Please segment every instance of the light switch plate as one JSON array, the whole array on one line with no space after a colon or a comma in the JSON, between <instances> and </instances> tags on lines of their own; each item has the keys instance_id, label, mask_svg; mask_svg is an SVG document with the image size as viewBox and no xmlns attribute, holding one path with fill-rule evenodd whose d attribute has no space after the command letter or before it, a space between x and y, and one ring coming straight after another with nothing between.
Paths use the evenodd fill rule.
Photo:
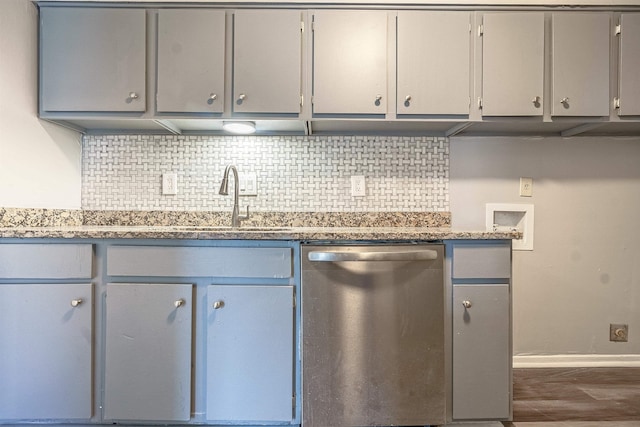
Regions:
<instances>
[{"instance_id":1,"label":"light switch plate","mask_svg":"<svg viewBox=\"0 0 640 427\"><path fill-rule=\"evenodd\" d=\"M239 174L239 196L257 196L257 175L254 173L248 173L246 174Z\"/></svg>"}]
</instances>

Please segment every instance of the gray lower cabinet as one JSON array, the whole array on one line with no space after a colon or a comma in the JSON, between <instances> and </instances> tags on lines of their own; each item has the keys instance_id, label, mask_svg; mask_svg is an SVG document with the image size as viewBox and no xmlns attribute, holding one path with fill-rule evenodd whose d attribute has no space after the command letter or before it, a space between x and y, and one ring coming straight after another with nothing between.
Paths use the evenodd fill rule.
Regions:
<instances>
[{"instance_id":1,"label":"gray lower cabinet","mask_svg":"<svg viewBox=\"0 0 640 427\"><path fill-rule=\"evenodd\" d=\"M396 105L398 114L415 114L468 115L470 104L470 12L433 12L399 11L397 18L397 96Z\"/></svg>"},{"instance_id":2,"label":"gray lower cabinet","mask_svg":"<svg viewBox=\"0 0 640 427\"><path fill-rule=\"evenodd\" d=\"M590 13L572 12L562 13L558 12L552 14L552 89L551 116L608 116L610 111L609 83L610 57L610 28L611 14L606 12Z\"/></svg>"},{"instance_id":3,"label":"gray lower cabinet","mask_svg":"<svg viewBox=\"0 0 640 427\"><path fill-rule=\"evenodd\" d=\"M106 320L104 411L104 418L108 420L189 421L191 414L191 362L193 309L192 302L193 286L189 284L109 283L106 287Z\"/></svg>"},{"instance_id":4,"label":"gray lower cabinet","mask_svg":"<svg viewBox=\"0 0 640 427\"><path fill-rule=\"evenodd\" d=\"M497 12L483 14L482 55L482 116L541 116L543 112L544 76L544 49L545 33L544 12L527 12L521 13Z\"/></svg>"},{"instance_id":5,"label":"gray lower cabinet","mask_svg":"<svg viewBox=\"0 0 640 427\"><path fill-rule=\"evenodd\" d=\"M209 422L241 423L290 423L294 416L294 341L294 286L252 285L210 285L207 294L206 417Z\"/></svg>"},{"instance_id":6,"label":"gray lower cabinet","mask_svg":"<svg viewBox=\"0 0 640 427\"><path fill-rule=\"evenodd\" d=\"M505 284L492 285L488 284L453 285L453 418L458 420L467 419L507 419L510 415L511 385L510 368L510 299L509 286Z\"/></svg>"},{"instance_id":7,"label":"gray lower cabinet","mask_svg":"<svg viewBox=\"0 0 640 427\"><path fill-rule=\"evenodd\" d=\"M623 13L620 18L621 31L619 36L620 38L619 69L619 115L623 116L632 115L640 115L640 80L638 77L638 71L640 68L640 13Z\"/></svg>"},{"instance_id":8,"label":"gray lower cabinet","mask_svg":"<svg viewBox=\"0 0 640 427\"><path fill-rule=\"evenodd\" d=\"M454 242L451 249L452 265L452 412L453 420L509 420L512 412L511 354L511 242L478 242Z\"/></svg>"},{"instance_id":9,"label":"gray lower cabinet","mask_svg":"<svg viewBox=\"0 0 640 427\"><path fill-rule=\"evenodd\" d=\"M156 108L159 113L222 113L224 108L225 36L225 10L179 9L162 9L157 12L157 87Z\"/></svg>"},{"instance_id":10,"label":"gray lower cabinet","mask_svg":"<svg viewBox=\"0 0 640 427\"><path fill-rule=\"evenodd\" d=\"M345 10L320 10L313 13L313 114L329 114L333 115L350 114L381 115L387 112L387 80L388 20L387 11Z\"/></svg>"},{"instance_id":11,"label":"gray lower cabinet","mask_svg":"<svg viewBox=\"0 0 640 427\"><path fill-rule=\"evenodd\" d=\"M302 22L302 12L298 10L236 10L233 16L233 113L280 114L299 114L301 110Z\"/></svg>"},{"instance_id":12,"label":"gray lower cabinet","mask_svg":"<svg viewBox=\"0 0 640 427\"><path fill-rule=\"evenodd\" d=\"M92 363L93 333L93 285L89 284L0 284L0 420L89 420L92 415L93 396L92 389L93 367Z\"/></svg>"},{"instance_id":13,"label":"gray lower cabinet","mask_svg":"<svg viewBox=\"0 0 640 427\"><path fill-rule=\"evenodd\" d=\"M121 8L50 7L40 7L40 89L41 111L46 112L61 112L140 113L146 110L146 17L144 9Z\"/></svg>"}]
</instances>

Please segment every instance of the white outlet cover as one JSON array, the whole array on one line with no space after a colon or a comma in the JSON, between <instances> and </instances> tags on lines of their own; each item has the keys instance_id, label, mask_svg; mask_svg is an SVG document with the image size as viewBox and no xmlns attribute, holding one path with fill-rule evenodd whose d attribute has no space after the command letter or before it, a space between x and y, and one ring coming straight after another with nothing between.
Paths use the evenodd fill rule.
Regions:
<instances>
[{"instance_id":1,"label":"white outlet cover","mask_svg":"<svg viewBox=\"0 0 640 427\"><path fill-rule=\"evenodd\" d=\"M351 197L362 197L366 196L366 183L365 176L361 175L351 176Z\"/></svg>"},{"instance_id":2,"label":"white outlet cover","mask_svg":"<svg viewBox=\"0 0 640 427\"><path fill-rule=\"evenodd\" d=\"M162 173L162 195L177 195L177 173Z\"/></svg>"},{"instance_id":3,"label":"white outlet cover","mask_svg":"<svg viewBox=\"0 0 640 427\"><path fill-rule=\"evenodd\" d=\"M534 226L534 204L518 204L488 203L486 206L486 231L519 231L523 233L523 239L512 239L512 250L533 250Z\"/></svg>"}]
</instances>

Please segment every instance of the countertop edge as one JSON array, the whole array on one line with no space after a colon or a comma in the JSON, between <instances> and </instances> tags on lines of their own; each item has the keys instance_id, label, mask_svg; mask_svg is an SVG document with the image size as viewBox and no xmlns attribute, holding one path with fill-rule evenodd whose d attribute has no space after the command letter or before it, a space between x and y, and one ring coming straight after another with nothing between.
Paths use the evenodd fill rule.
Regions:
<instances>
[{"instance_id":1,"label":"countertop edge","mask_svg":"<svg viewBox=\"0 0 640 427\"><path fill-rule=\"evenodd\" d=\"M187 240L285 240L308 241L334 240L349 241L387 241L396 240L400 241L423 240L484 240L517 239L523 237L519 231L479 231L455 230L447 228L411 227L387 227L383 228L369 227L296 227L278 228L271 230L267 228L246 230L241 229L212 229L208 230L204 227L173 227L156 226L152 227L112 226L73 226L69 227L20 227L0 228L0 239L33 239L37 238L52 239L164 239Z\"/></svg>"}]
</instances>

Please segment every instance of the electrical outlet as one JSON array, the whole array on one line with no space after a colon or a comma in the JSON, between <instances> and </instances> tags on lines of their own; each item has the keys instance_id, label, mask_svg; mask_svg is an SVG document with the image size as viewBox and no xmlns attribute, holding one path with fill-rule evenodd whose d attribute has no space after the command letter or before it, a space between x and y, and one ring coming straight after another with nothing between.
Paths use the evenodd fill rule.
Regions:
<instances>
[{"instance_id":1,"label":"electrical outlet","mask_svg":"<svg viewBox=\"0 0 640 427\"><path fill-rule=\"evenodd\" d=\"M362 197L366 196L365 176L351 176L351 197Z\"/></svg>"},{"instance_id":2,"label":"electrical outlet","mask_svg":"<svg viewBox=\"0 0 640 427\"><path fill-rule=\"evenodd\" d=\"M520 180L520 196L523 197L532 197L532 192L533 178L521 177Z\"/></svg>"},{"instance_id":3,"label":"electrical outlet","mask_svg":"<svg viewBox=\"0 0 640 427\"><path fill-rule=\"evenodd\" d=\"M177 195L177 173L162 173L162 195Z\"/></svg>"},{"instance_id":4,"label":"electrical outlet","mask_svg":"<svg viewBox=\"0 0 640 427\"><path fill-rule=\"evenodd\" d=\"M610 324L610 341L619 342L628 342L628 324Z\"/></svg>"}]
</instances>

